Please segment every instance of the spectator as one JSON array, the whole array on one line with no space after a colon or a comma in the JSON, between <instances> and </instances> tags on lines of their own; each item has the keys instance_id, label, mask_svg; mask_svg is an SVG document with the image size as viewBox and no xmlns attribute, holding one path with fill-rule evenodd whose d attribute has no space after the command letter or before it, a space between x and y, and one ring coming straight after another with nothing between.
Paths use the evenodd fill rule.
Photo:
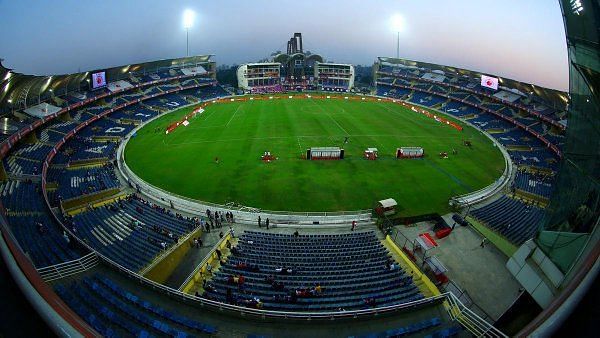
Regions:
<instances>
[{"instance_id":1,"label":"spectator","mask_svg":"<svg viewBox=\"0 0 600 338\"><path fill-rule=\"evenodd\" d=\"M364 299L365 305L369 306L367 307L372 307L372 308L376 306L376 300L373 298L372 297Z\"/></svg>"}]
</instances>

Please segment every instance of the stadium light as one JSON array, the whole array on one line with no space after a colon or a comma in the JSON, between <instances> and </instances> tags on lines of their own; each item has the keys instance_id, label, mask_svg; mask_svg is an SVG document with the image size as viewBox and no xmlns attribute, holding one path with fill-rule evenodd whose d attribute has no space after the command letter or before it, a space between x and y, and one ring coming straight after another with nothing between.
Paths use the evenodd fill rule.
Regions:
<instances>
[{"instance_id":1,"label":"stadium light","mask_svg":"<svg viewBox=\"0 0 600 338\"><path fill-rule=\"evenodd\" d=\"M186 56L189 56L189 29L192 27L195 15L195 14L192 10L188 9L186 9L183 14L183 25L186 30Z\"/></svg>"},{"instance_id":2,"label":"stadium light","mask_svg":"<svg viewBox=\"0 0 600 338\"><path fill-rule=\"evenodd\" d=\"M391 26L394 31L397 32L397 49L396 58L399 58L399 52L400 36L400 32L404 30L405 24L404 18L401 15L397 14L391 18Z\"/></svg>"}]
</instances>

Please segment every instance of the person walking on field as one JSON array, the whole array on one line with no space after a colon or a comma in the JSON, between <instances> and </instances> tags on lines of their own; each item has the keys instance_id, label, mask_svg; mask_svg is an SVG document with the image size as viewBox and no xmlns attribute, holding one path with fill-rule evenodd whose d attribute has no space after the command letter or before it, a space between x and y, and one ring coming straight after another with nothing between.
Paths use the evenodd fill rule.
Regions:
<instances>
[{"instance_id":1,"label":"person walking on field","mask_svg":"<svg viewBox=\"0 0 600 338\"><path fill-rule=\"evenodd\" d=\"M352 224L351 231L355 231L356 227L356 221L354 220L353 219Z\"/></svg>"},{"instance_id":2,"label":"person walking on field","mask_svg":"<svg viewBox=\"0 0 600 338\"><path fill-rule=\"evenodd\" d=\"M258 219L258 225L260 229L262 225L261 217L259 214Z\"/></svg>"},{"instance_id":3,"label":"person walking on field","mask_svg":"<svg viewBox=\"0 0 600 338\"><path fill-rule=\"evenodd\" d=\"M269 222L270 224L269 218L267 218L265 224L266 224L266 228L268 231L269 227Z\"/></svg>"}]
</instances>

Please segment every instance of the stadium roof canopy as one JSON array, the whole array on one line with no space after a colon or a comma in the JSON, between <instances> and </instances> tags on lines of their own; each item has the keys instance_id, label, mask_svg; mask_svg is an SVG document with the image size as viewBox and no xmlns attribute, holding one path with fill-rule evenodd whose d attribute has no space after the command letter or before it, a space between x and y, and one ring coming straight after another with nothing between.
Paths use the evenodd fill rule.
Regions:
<instances>
[{"instance_id":1,"label":"stadium roof canopy","mask_svg":"<svg viewBox=\"0 0 600 338\"><path fill-rule=\"evenodd\" d=\"M273 59L274 62L278 62L282 64L287 64L295 60L304 60L308 63L315 62L323 62L323 59L324 60L322 56L318 54L295 53L290 55L286 54L280 54L276 55Z\"/></svg>"},{"instance_id":2,"label":"stadium roof canopy","mask_svg":"<svg viewBox=\"0 0 600 338\"><path fill-rule=\"evenodd\" d=\"M483 74L498 77L500 86L517 91L525 95L534 94L542 99L546 102L552 103L555 107L564 110L569 100L569 94L561 91L542 87L514 80L480 72L468 70L451 66L440 65L412 60L387 57L378 57L378 62L393 65L401 65L408 68L422 68L437 73L442 72L448 76L468 77L477 83Z\"/></svg>"},{"instance_id":3,"label":"stadium roof canopy","mask_svg":"<svg viewBox=\"0 0 600 338\"><path fill-rule=\"evenodd\" d=\"M7 109L17 109L24 108L33 103L37 104L41 99L49 97L51 92L56 96L62 95L74 91L86 90L90 87L87 83L90 74L96 70L93 70L71 74L55 75L29 75L15 72L11 69L4 67L0 62L0 108ZM213 55L200 55L188 57L161 60L127 65L103 69L97 69L106 72L106 77L109 82L117 81L126 78L131 74L144 74L150 72L155 72L163 69L184 67L208 63Z\"/></svg>"}]
</instances>

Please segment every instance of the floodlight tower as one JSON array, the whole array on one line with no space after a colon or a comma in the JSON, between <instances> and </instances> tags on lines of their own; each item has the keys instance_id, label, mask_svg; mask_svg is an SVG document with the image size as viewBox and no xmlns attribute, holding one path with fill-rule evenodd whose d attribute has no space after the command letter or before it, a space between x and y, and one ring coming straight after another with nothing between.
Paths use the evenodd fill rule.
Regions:
<instances>
[{"instance_id":1,"label":"floodlight tower","mask_svg":"<svg viewBox=\"0 0 600 338\"><path fill-rule=\"evenodd\" d=\"M183 25L186 30L186 56L189 56L189 29L192 27L195 15L195 14L192 10L188 9L184 11L183 18Z\"/></svg>"},{"instance_id":2,"label":"floodlight tower","mask_svg":"<svg viewBox=\"0 0 600 338\"><path fill-rule=\"evenodd\" d=\"M399 58L400 33L404 28L404 20L402 16L398 14L395 14L391 19L391 24L392 28L396 33L397 31L397 49L396 58Z\"/></svg>"}]
</instances>

